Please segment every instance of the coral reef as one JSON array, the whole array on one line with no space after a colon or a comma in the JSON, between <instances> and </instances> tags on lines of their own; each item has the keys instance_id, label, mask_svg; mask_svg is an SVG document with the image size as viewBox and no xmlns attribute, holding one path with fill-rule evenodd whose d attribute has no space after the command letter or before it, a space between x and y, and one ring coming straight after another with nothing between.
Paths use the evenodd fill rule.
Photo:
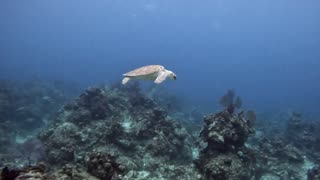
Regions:
<instances>
[{"instance_id":1,"label":"coral reef","mask_svg":"<svg viewBox=\"0 0 320 180\"><path fill-rule=\"evenodd\" d=\"M199 169L203 175L205 180L211 180L234 179L249 179L254 176L253 172L254 168L254 157L246 151L238 151L239 154L230 152L222 153L212 152L205 154L207 155L200 156L200 161L196 162Z\"/></svg>"},{"instance_id":2,"label":"coral reef","mask_svg":"<svg viewBox=\"0 0 320 180\"><path fill-rule=\"evenodd\" d=\"M109 87L104 87L100 88L94 87L89 88L75 100L69 103L63 107L50 127L40 133L39 137L46 146L48 161L51 165L58 166L70 163L79 163L88 165L88 172L102 179L118 176L124 169L131 173L143 170L147 171L151 174L149 178L155 176L156 172L150 171L158 164L171 165L168 160L173 160L178 163L192 162L191 141L190 136L184 128L168 116L168 113L141 92L138 86L134 83L125 87L116 85ZM88 161L86 152L91 152L91 158L95 161ZM103 154L98 155L92 152L107 152L107 154ZM118 157L116 164L113 157ZM100 161L96 162L97 156ZM115 162L110 166L110 162ZM141 165L141 161L146 161L142 164ZM122 165L118 167L118 163Z\"/></svg>"},{"instance_id":3,"label":"coral reef","mask_svg":"<svg viewBox=\"0 0 320 180\"><path fill-rule=\"evenodd\" d=\"M320 151L320 124L316 122L304 120L301 114L299 113L293 112L288 122L287 127L285 134L286 140L291 143L298 148L306 152L310 155L315 159L319 159L320 161L320 156L314 153Z\"/></svg>"},{"instance_id":4,"label":"coral reef","mask_svg":"<svg viewBox=\"0 0 320 180\"><path fill-rule=\"evenodd\" d=\"M49 120L57 111L62 104L66 101L67 97L65 97L60 89L55 89L49 84L41 81L19 82L14 82L0 81L0 122L10 122L10 124L14 124L17 127L14 129L22 129L26 131L41 127L46 124ZM17 133L23 133L22 131Z\"/></svg>"},{"instance_id":5,"label":"coral reef","mask_svg":"<svg viewBox=\"0 0 320 180\"><path fill-rule=\"evenodd\" d=\"M242 111L237 112L236 114L235 109L241 107L241 101L239 97L234 101L235 93L230 89L220 100L220 104L226 108L223 111L210 115L204 117L204 124L200 132L200 136L201 140L198 145L202 144L201 150L199 156L195 161L196 166L203 175L203 179L207 180L240 179L249 179L255 176L254 172L256 164L255 152L249 148L245 146L245 144L249 136L255 132L254 125L256 118L255 112L250 110L246 112Z\"/></svg>"},{"instance_id":6,"label":"coral reef","mask_svg":"<svg viewBox=\"0 0 320 180\"><path fill-rule=\"evenodd\" d=\"M238 114L231 114L227 111L223 111L218 113L204 117L205 124L200 133L200 135L204 142L208 143L206 150L215 150L224 151L235 150L242 147L248 138L251 133L254 133L254 131L252 119L247 119L243 111Z\"/></svg>"},{"instance_id":7,"label":"coral reef","mask_svg":"<svg viewBox=\"0 0 320 180\"><path fill-rule=\"evenodd\" d=\"M203 117L205 124L200 132L200 136L203 142L207 144L205 148L200 153L199 159L195 162L200 171L204 174L204 178L209 180L214 179L250 179L253 175L254 164L255 160L254 153L251 153L249 149L244 146L244 145L250 134L254 133L253 122L255 118L254 112L250 111L246 117L244 111L237 114L231 113L227 110L211 115Z\"/></svg>"},{"instance_id":8,"label":"coral reef","mask_svg":"<svg viewBox=\"0 0 320 180\"><path fill-rule=\"evenodd\" d=\"M273 177L279 179L301 179L306 176L306 171L304 167L308 160L300 150L295 147L291 145L286 143L282 138L275 138L269 139L264 137L260 142L256 157L257 165L256 170L257 168L256 174L258 178Z\"/></svg>"},{"instance_id":9,"label":"coral reef","mask_svg":"<svg viewBox=\"0 0 320 180\"><path fill-rule=\"evenodd\" d=\"M57 89L50 83L36 80L24 82L16 81L7 81L1 80L0 83L0 160L0 166L8 165L13 167L27 165L40 161L44 158L44 148L41 142L37 140L34 136L39 132L42 127L46 126L55 115L58 110L63 103L69 98L63 95L63 89Z\"/></svg>"},{"instance_id":10,"label":"coral reef","mask_svg":"<svg viewBox=\"0 0 320 180\"><path fill-rule=\"evenodd\" d=\"M23 84L0 81L0 154L1 180L18 179L41 179L54 180L58 179L69 180L77 179L82 180L90 179L95 180L133 180L183 179L196 180L244 179L306 179L310 180L319 179L320 147L320 122L307 120L299 113L282 113L264 114L241 110L242 103L233 90L229 90L219 101L225 110L204 116L203 109L191 105L187 106L163 89L154 88L150 91L144 92L136 81L125 86L117 83L109 86L90 87L74 99L64 103L68 99L66 91L60 89L68 86L61 82L56 82L52 85L35 81Z\"/></svg>"},{"instance_id":11,"label":"coral reef","mask_svg":"<svg viewBox=\"0 0 320 180\"><path fill-rule=\"evenodd\" d=\"M291 113L289 120L285 119L288 117L282 115L276 119L271 119L271 123L267 127L265 122L260 122L256 124L256 128L259 129L257 134L249 140L250 145L255 149L256 155L256 177L260 179L307 179L308 171L312 173L312 169L318 162L317 143L316 139L320 136L316 132L319 122L307 121L303 119L301 113ZM272 126L274 120L283 121L278 123L280 126ZM282 124L284 122L288 124L285 130ZM282 129L282 131L278 130Z\"/></svg>"}]
</instances>

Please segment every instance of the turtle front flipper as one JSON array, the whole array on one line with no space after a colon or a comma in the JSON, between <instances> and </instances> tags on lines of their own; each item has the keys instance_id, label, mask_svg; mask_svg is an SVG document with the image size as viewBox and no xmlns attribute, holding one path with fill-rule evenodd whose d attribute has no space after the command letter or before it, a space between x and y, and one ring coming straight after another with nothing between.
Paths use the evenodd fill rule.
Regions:
<instances>
[{"instance_id":1,"label":"turtle front flipper","mask_svg":"<svg viewBox=\"0 0 320 180\"><path fill-rule=\"evenodd\" d=\"M162 71L162 73L161 71L157 77L154 82L157 83L162 83L167 77L168 76L168 72L166 71Z\"/></svg>"},{"instance_id":2,"label":"turtle front flipper","mask_svg":"<svg viewBox=\"0 0 320 180\"><path fill-rule=\"evenodd\" d=\"M123 77L122 84L127 84L130 79L129 77L125 77L124 79Z\"/></svg>"}]
</instances>

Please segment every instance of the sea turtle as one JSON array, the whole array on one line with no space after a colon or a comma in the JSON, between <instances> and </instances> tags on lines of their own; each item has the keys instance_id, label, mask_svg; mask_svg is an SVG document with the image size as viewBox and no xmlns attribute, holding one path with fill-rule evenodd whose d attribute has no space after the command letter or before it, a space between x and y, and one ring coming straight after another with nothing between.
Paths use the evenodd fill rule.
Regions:
<instances>
[{"instance_id":1,"label":"sea turtle","mask_svg":"<svg viewBox=\"0 0 320 180\"><path fill-rule=\"evenodd\" d=\"M146 65L148 66L144 66L123 74L124 77L122 81L122 84L126 84L129 80L134 79L151 80L155 82L156 83L161 83L168 77L169 77L174 80L176 80L176 74L169 70L167 70L161 65Z\"/></svg>"}]
</instances>

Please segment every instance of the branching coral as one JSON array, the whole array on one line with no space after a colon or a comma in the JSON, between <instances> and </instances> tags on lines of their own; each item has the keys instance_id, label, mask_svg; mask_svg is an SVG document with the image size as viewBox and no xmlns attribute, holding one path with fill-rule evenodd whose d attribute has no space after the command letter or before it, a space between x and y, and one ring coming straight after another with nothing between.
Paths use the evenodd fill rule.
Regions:
<instances>
[{"instance_id":1,"label":"branching coral","mask_svg":"<svg viewBox=\"0 0 320 180\"><path fill-rule=\"evenodd\" d=\"M28 139L23 143L18 146L18 150L28 161L29 166L31 164L36 163L40 161L45 159L45 147L41 141L37 139Z\"/></svg>"},{"instance_id":2,"label":"branching coral","mask_svg":"<svg viewBox=\"0 0 320 180\"><path fill-rule=\"evenodd\" d=\"M233 90L228 90L226 94L220 98L219 102L230 114L234 113L235 109L237 109L241 108L242 104L241 98L239 96L234 99L235 97L235 91Z\"/></svg>"}]
</instances>

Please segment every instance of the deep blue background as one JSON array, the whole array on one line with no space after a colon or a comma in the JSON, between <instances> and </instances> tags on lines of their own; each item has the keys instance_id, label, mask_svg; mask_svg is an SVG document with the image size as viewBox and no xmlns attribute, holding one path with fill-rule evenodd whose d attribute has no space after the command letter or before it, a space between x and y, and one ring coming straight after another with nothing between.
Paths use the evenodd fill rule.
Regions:
<instances>
[{"instance_id":1,"label":"deep blue background","mask_svg":"<svg viewBox=\"0 0 320 180\"><path fill-rule=\"evenodd\" d=\"M316 0L200 0L53 0L0 0L0 78L27 79L38 77L42 79L76 81L88 86L103 82L120 81L123 73L137 67L148 64L161 64L177 73L178 80L174 82L170 81L162 84L177 94L188 97L194 104L215 108L219 97L229 88L233 88L243 97L245 106L263 111L273 110L277 111L296 110L320 115L320 1Z\"/></svg>"}]
</instances>

